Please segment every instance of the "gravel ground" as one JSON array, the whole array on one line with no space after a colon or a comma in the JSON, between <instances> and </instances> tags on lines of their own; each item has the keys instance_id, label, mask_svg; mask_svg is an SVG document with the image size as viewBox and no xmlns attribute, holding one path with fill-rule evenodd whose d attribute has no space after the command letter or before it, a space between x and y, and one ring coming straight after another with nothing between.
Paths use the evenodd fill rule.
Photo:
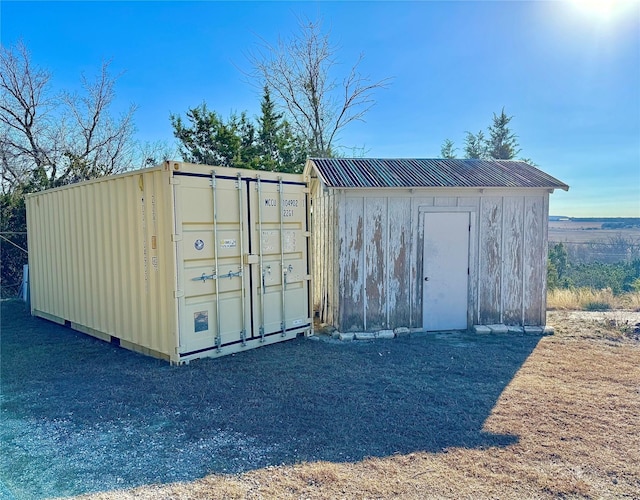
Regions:
<instances>
[{"instance_id":1,"label":"gravel ground","mask_svg":"<svg viewBox=\"0 0 640 500\"><path fill-rule=\"evenodd\" d=\"M625 323L633 325L640 323L640 311L630 311L612 310L610 311L574 311L566 312L566 315L571 319L595 321L614 321L620 324Z\"/></svg>"},{"instance_id":2,"label":"gravel ground","mask_svg":"<svg viewBox=\"0 0 640 500\"><path fill-rule=\"evenodd\" d=\"M43 320L30 317L20 302L2 302L1 372L2 384L0 481L4 482L2 498L37 499L192 480L214 473L237 473L285 464L321 461L343 463L418 451L437 452L452 446L476 449L513 444L515 436L487 433L482 426L507 385L542 338L525 335L421 334L389 340L363 341L341 343L314 341L303 338L213 360L204 360L177 367L114 346Z\"/></svg>"}]
</instances>

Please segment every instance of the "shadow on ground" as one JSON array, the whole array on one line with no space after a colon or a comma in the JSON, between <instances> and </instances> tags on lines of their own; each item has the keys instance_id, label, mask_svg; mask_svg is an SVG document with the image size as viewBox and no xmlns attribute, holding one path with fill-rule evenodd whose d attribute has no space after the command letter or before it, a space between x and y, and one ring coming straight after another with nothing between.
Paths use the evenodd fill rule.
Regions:
<instances>
[{"instance_id":1,"label":"shadow on ground","mask_svg":"<svg viewBox=\"0 0 640 500\"><path fill-rule=\"evenodd\" d=\"M475 336L471 334L423 334L391 340L344 343L300 339L214 360L205 360L177 367L121 349L46 321L30 317L21 302L2 302L2 342L1 346L2 412L0 478L16 498L39 498L195 479L211 473L235 473L271 465L321 460L342 462L415 451L437 452L449 447L507 446L518 438L482 432L483 424L503 390L541 339L533 336Z\"/></svg>"}]
</instances>

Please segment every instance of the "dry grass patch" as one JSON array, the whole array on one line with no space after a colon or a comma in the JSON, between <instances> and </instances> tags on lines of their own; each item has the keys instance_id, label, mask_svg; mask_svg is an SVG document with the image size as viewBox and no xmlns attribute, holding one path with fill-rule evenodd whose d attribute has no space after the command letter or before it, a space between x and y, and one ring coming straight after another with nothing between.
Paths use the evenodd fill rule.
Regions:
<instances>
[{"instance_id":1,"label":"dry grass patch","mask_svg":"<svg viewBox=\"0 0 640 500\"><path fill-rule=\"evenodd\" d=\"M618 326L596 322L564 312L551 312L548 321L556 327L556 335L543 338L501 395L484 425L485 432L518 436L512 445L477 448L454 447L435 453L421 452L367 459L353 463L318 462L260 469L237 475L214 475L188 483L144 487L126 491L101 493L82 497L102 500L169 498L191 499L240 498L255 499L320 498L640 498L640 342L624 336L614 336Z\"/></svg>"},{"instance_id":2,"label":"dry grass patch","mask_svg":"<svg viewBox=\"0 0 640 500\"><path fill-rule=\"evenodd\" d=\"M599 290L588 288L577 288L573 289L559 289L549 290L547 297L547 303L549 310L602 310L625 309L636 311L640 311L640 292L631 292L619 295L614 295L610 289L605 289Z\"/></svg>"}]
</instances>

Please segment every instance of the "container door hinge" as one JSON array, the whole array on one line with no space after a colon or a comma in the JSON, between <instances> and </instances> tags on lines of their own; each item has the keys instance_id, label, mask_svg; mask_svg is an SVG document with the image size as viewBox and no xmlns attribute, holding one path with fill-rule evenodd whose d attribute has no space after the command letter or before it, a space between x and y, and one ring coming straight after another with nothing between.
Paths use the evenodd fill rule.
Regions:
<instances>
[{"instance_id":1,"label":"container door hinge","mask_svg":"<svg viewBox=\"0 0 640 500\"><path fill-rule=\"evenodd\" d=\"M171 237L171 241L174 242L182 241L182 239L183 239L181 234L172 234Z\"/></svg>"},{"instance_id":2,"label":"container door hinge","mask_svg":"<svg viewBox=\"0 0 640 500\"><path fill-rule=\"evenodd\" d=\"M184 297L185 293L184 290L177 290L175 291L174 292L174 298L179 298Z\"/></svg>"}]
</instances>

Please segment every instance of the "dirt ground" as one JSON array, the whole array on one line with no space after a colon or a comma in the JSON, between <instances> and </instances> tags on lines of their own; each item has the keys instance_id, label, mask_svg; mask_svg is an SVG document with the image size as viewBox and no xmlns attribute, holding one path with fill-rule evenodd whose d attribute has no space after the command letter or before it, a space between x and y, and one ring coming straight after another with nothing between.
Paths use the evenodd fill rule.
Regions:
<instances>
[{"instance_id":1,"label":"dirt ground","mask_svg":"<svg viewBox=\"0 0 640 500\"><path fill-rule=\"evenodd\" d=\"M435 453L419 452L367 459L353 463L318 462L266 468L232 476L213 475L190 483L158 486L87 496L92 499L211 498L577 498L640 498L640 345L634 331L640 323L640 313L616 312L602 313L550 312L548 322L556 328L555 335L543 338L501 395L483 426L485 431L517 436L515 444L477 449L451 447Z\"/></svg>"},{"instance_id":2,"label":"dirt ground","mask_svg":"<svg viewBox=\"0 0 640 500\"><path fill-rule=\"evenodd\" d=\"M0 498L43 498L76 496L85 499L360 498L640 498L640 324L640 313L601 313L549 312L548 323L557 329L553 336L445 334L415 335L401 339L346 343L304 339L185 367L170 367L19 313L3 304L2 369L2 443ZM230 393L244 379L261 381Z\"/></svg>"}]
</instances>

